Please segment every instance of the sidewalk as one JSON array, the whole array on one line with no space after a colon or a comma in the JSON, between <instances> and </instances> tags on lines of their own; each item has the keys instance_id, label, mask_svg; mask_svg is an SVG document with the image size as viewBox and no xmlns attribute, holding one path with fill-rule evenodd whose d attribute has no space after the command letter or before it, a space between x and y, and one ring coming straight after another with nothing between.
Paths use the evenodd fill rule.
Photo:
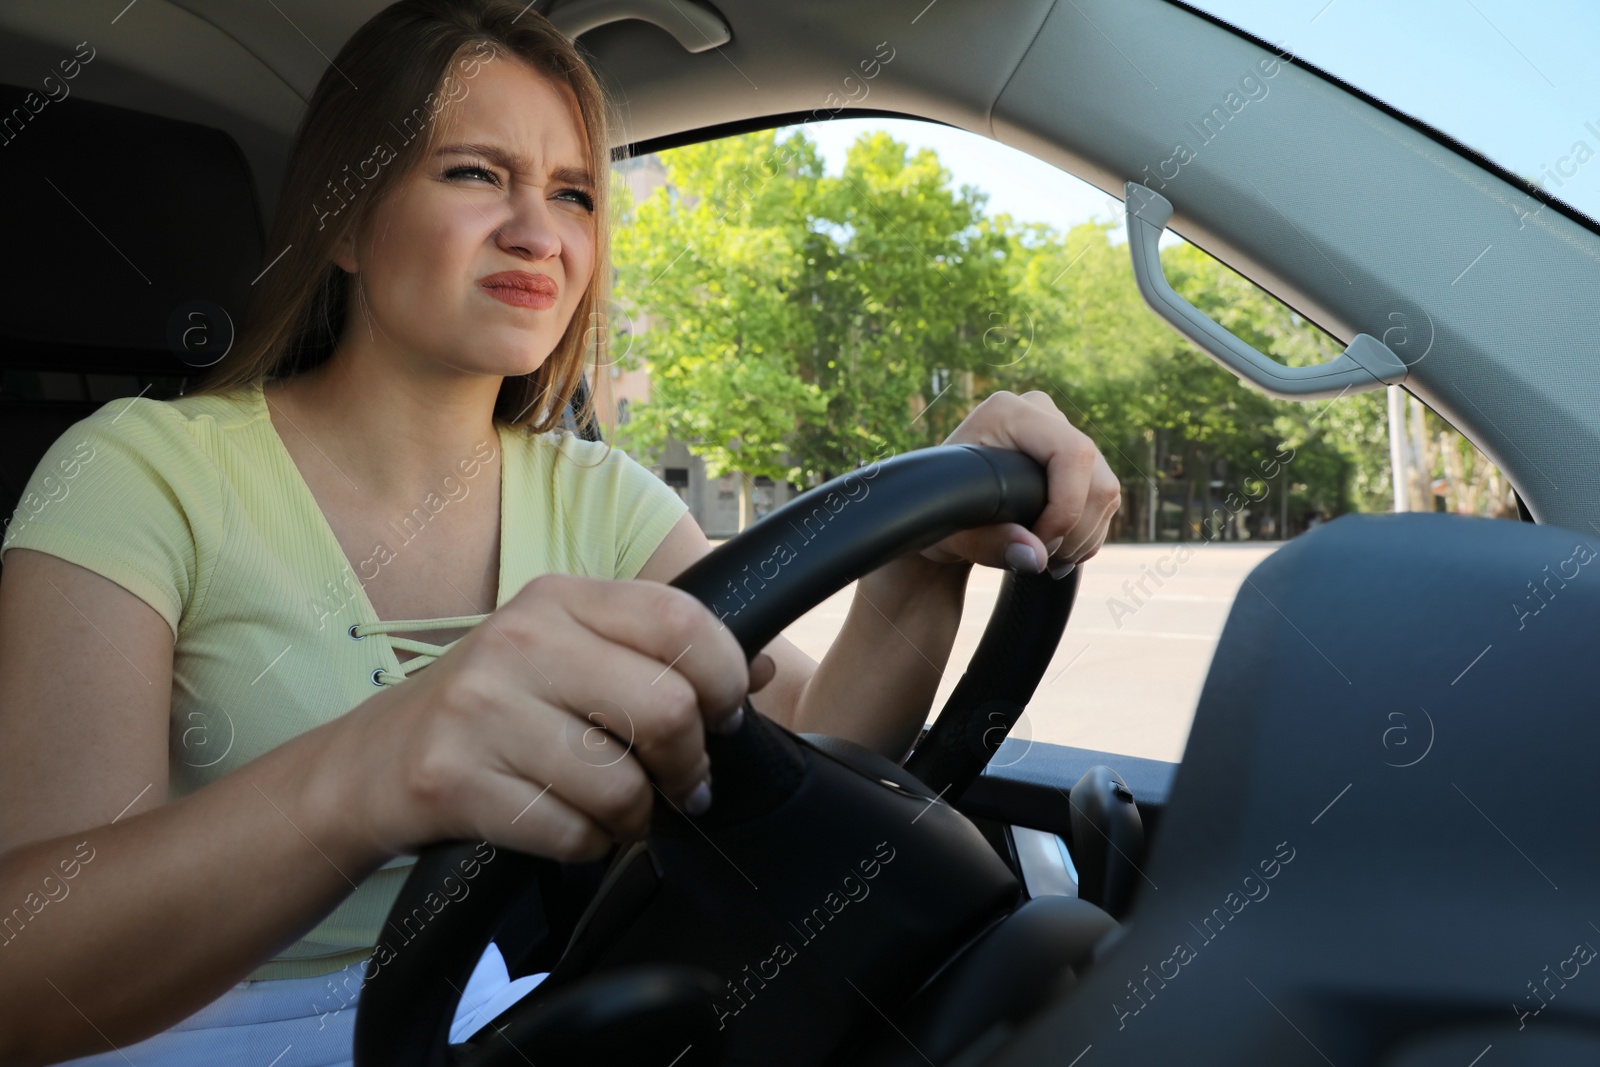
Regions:
<instances>
[{"instance_id":1,"label":"sidewalk","mask_svg":"<svg viewBox=\"0 0 1600 1067\"><path fill-rule=\"evenodd\" d=\"M1191 544L1192 556L1180 565L1175 561L1177 543L1107 545L1085 567L1074 611L1056 654L1014 736L1175 762L1181 757L1202 684L1229 609L1247 573L1283 542L1217 542ZM971 573L963 617L950 662L932 706L938 712L977 647L1004 576L1000 570L978 567ZM821 661L841 627L854 594L854 582L790 625L784 634L815 660ZM1152 578L1158 565L1172 577Z\"/></svg>"}]
</instances>

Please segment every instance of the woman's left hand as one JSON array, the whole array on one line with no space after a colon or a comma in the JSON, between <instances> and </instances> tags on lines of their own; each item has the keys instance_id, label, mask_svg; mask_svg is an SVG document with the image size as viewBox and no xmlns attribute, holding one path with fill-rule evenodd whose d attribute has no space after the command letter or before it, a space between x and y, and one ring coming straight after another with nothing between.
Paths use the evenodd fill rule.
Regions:
<instances>
[{"instance_id":1,"label":"woman's left hand","mask_svg":"<svg viewBox=\"0 0 1600 1067\"><path fill-rule=\"evenodd\" d=\"M964 530L920 551L925 558L944 563L967 561L987 566L1038 573L1033 559L1045 561L1057 578L1095 555L1107 536L1110 522L1121 503L1119 482L1090 438L1069 423L1046 392L1035 390L1019 396L1003 389L984 399L948 437L943 444L973 444L1006 448L1027 454L1047 469L1047 504L1032 529L1010 522Z\"/></svg>"}]
</instances>

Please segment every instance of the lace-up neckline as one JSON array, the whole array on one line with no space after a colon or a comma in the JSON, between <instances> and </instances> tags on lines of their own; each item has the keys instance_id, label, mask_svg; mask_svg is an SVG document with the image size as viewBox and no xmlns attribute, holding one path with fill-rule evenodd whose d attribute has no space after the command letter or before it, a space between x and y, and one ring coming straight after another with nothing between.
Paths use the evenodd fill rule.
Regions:
<instances>
[{"instance_id":1,"label":"lace-up neckline","mask_svg":"<svg viewBox=\"0 0 1600 1067\"><path fill-rule=\"evenodd\" d=\"M375 686L400 684L411 674L431 664L462 639L458 637L443 645L412 638L391 636L397 633L473 627L487 618L490 612L470 615L417 619L383 620L356 623L346 628L349 638L358 641L375 634L383 634L390 649L388 657L397 669L379 665L368 677ZM345 572L353 574L348 557L315 497L272 422L264 388L270 377L253 385L253 397L258 413L266 422L290 480L311 502L311 510L319 519L319 534ZM496 598L496 606L503 602L507 580L508 522L507 482L518 475L507 470L506 427L496 421L496 440L501 466L500 495L500 530ZM357 577L354 603L365 618L375 618L378 613L366 593L363 582ZM408 651L416 654L403 662L394 654L399 651Z\"/></svg>"},{"instance_id":2,"label":"lace-up neckline","mask_svg":"<svg viewBox=\"0 0 1600 1067\"><path fill-rule=\"evenodd\" d=\"M355 624L348 628L350 636L357 640L373 634L386 634L391 649L416 653L411 659L397 662L399 670L398 674L381 667L373 672L373 681L380 685L398 684L415 671L432 663L460 641L465 634L443 645L416 639L392 636L393 634L413 631L473 627L485 620L489 613L431 619L395 620Z\"/></svg>"}]
</instances>

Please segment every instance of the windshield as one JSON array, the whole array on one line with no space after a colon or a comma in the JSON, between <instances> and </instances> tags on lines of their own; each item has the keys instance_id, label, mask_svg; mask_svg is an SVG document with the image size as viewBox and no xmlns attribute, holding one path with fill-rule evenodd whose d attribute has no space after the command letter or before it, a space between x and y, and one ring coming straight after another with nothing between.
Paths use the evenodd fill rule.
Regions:
<instances>
[{"instance_id":1,"label":"windshield","mask_svg":"<svg viewBox=\"0 0 1600 1067\"><path fill-rule=\"evenodd\" d=\"M888 447L901 452L940 444L988 395L1037 391L1096 443L1122 488L1108 541L1084 570L1071 619L996 768L1017 764L1036 741L1177 763L1225 623L1254 566L1301 533L1348 511L1388 512L1395 504L1386 395L1376 390L1309 405L1249 391L1151 312L1136 284L1127 248L1113 239L1121 205L1072 175L976 132L877 116L749 132L633 157L618 164L616 359L596 398L620 397L608 439L662 473L713 543L735 536L813 487ZM1200 249L1175 238L1160 259L1182 296L1272 356L1299 366L1331 360L1344 346ZM1506 477L1420 401L1409 398L1401 496L1410 510L1517 517ZM1005 578L1000 568L972 568L949 661L922 653L912 667L940 673L930 710L944 708L981 642ZM840 639L860 589L848 585L785 628L786 637L819 664Z\"/></svg>"},{"instance_id":2,"label":"windshield","mask_svg":"<svg viewBox=\"0 0 1600 1067\"><path fill-rule=\"evenodd\" d=\"M1590 217L1600 218L1600 103L1600 74L1591 52L1600 39L1600 5L1578 0L1293 0L1188 0L1189 4L1285 50L1444 133Z\"/></svg>"}]
</instances>

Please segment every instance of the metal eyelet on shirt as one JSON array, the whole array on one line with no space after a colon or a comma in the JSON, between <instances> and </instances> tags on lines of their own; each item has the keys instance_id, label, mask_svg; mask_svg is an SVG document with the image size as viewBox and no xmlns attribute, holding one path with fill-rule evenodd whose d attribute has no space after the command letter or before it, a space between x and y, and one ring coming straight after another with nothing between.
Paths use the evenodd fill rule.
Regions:
<instances>
[{"instance_id":1,"label":"metal eyelet on shirt","mask_svg":"<svg viewBox=\"0 0 1600 1067\"><path fill-rule=\"evenodd\" d=\"M374 685L381 686L385 684L379 679L379 675L383 673L384 669L380 667L374 670L371 675L371 680Z\"/></svg>"},{"instance_id":2,"label":"metal eyelet on shirt","mask_svg":"<svg viewBox=\"0 0 1600 1067\"><path fill-rule=\"evenodd\" d=\"M348 632L350 637L354 640L364 640L366 635L357 635L355 631L360 624L352 624L349 628Z\"/></svg>"}]
</instances>

